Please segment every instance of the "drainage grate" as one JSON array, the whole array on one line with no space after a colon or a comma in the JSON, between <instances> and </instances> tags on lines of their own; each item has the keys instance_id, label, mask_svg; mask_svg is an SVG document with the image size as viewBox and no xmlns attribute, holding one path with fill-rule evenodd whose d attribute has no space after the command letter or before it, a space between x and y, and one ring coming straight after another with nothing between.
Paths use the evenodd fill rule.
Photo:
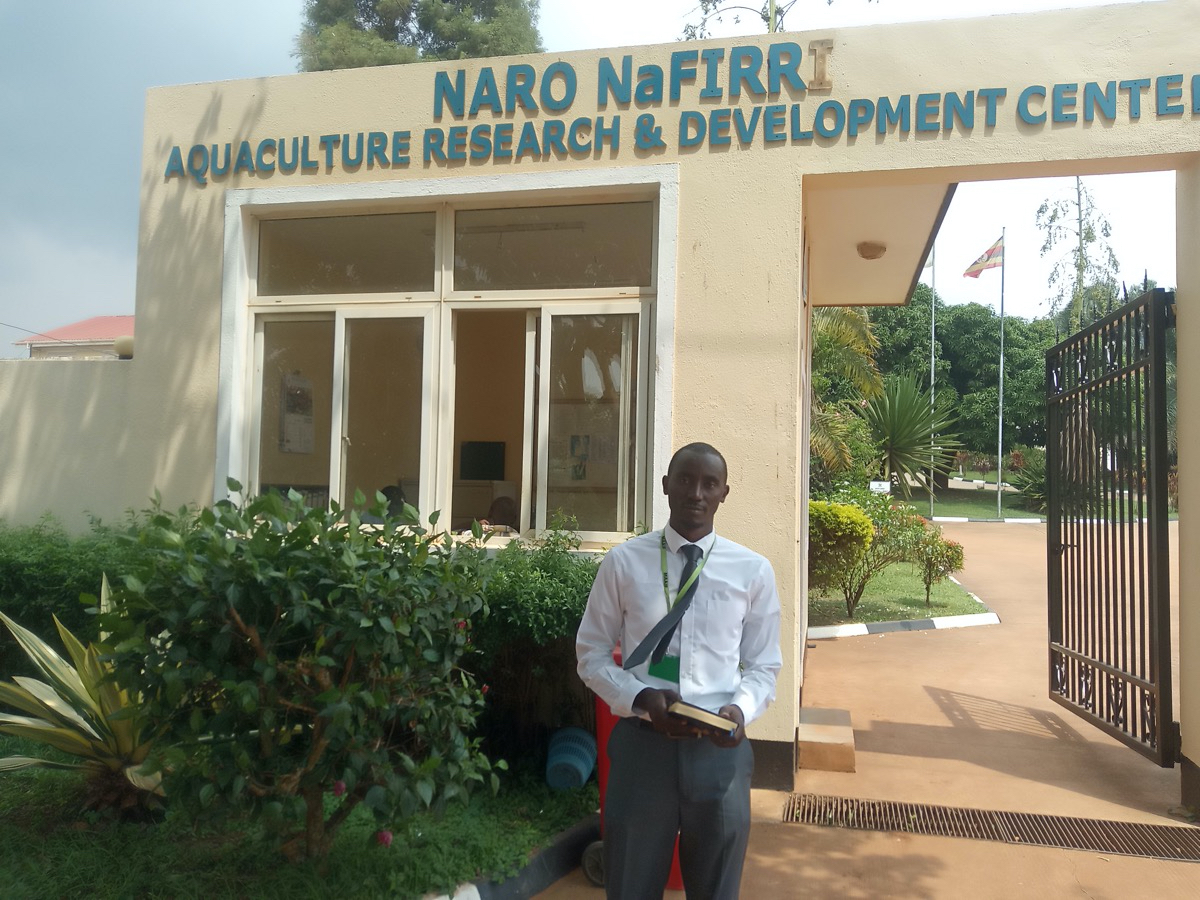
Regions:
<instances>
[{"instance_id":1,"label":"drainage grate","mask_svg":"<svg viewBox=\"0 0 1200 900\"><path fill-rule=\"evenodd\" d=\"M785 805L783 821L802 824L966 838L1179 861L1200 861L1200 828L1193 827L1120 822L1056 816L956 808L923 804L870 800L807 794L792 794Z\"/></svg>"}]
</instances>

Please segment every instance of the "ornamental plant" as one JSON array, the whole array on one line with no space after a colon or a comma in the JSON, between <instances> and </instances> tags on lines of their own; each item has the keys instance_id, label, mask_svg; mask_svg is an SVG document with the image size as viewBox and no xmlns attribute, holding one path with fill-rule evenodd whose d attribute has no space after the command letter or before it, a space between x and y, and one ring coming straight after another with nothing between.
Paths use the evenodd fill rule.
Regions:
<instances>
[{"instance_id":1,"label":"ornamental plant","mask_svg":"<svg viewBox=\"0 0 1200 900\"><path fill-rule=\"evenodd\" d=\"M392 518L381 495L370 510L383 524L364 527L355 508L365 504L360 494L353 509L306 507L297 492L168 513L157 500L131 531L138 561L100 622L111 635L117 677L141 687L145 712L163 734L154 756L171 803L195 817L245 810L258 819L289 859L323 857L350 811L365 805L385 832L418 809L465 798L471 787L495 776L471 734L483 699L472 678L458 666L471 633L468 623L482 610L480 550L422 528L411 505Z\"/></svg>"},{"instance_id":2,"label":"ornamental plant","mask_svg":"<svg viewBox=\"0 0 1200 900\"><path fill-rule=\"evenodd\" d=\"M898 562L911 562L915 559L916 548L926 528L925 520L908 504L895 500L888 495L875 494L859 489L847 489L837 498L855 503L871 518L873 533L871 542L857 562L841 570L833 581L843 596L848 616L852 618L869 582L887 567Z\"/></svg>"},{"instance_id":3,"label":"ornamental plant","mask_svg":"<svg viewBox=\"0 0 1200 900\"><path fill-rule=\"evenodd\" d=\"M927 529L916 544L914 563L921 576L926 592L926 604L930 606L930 597L932 585L961 570L964 564L964 554L962 545L955 541L944 538L939 527L933 526Z\"/></svg>"},{"instance_id":4,"label":"ornamental plant","mask_svg":"<svg viewBox=\"0 0 1200 900\"><path fill-rule=\"evenodd\" d=\"M874 533L872 521L857 505L824 501L809 501L808 580L810 590L821 590L837 583L840 576L858 564L870 546Z\"/></svg>"},{"instance_id":5,"label":"ornamental plant","mask_svg":"<svg viewBox=\"0 0 1200 900\"><path fill-rule=\"evenodd\" d=\"M93 643L85 648L59 620L53 619L70 661L33 633L0 612L0 618L42 678L15 675L10 683L0 683L0 732L48 746L75 757L79 762L64 762L33 757L16 756L0 759L0 773L32 768L83 769L87 777L85 808L137 818L160 809L160 776L144 768L152 742L135 697L112 680L112 667L102 657L102 649ZM108 586L106 578L102 583L101 602L106 601Z\"/></svg>"},{"instance_id":6,"label":"ornamental plant","mask_svg":"<svg viewBox=\"0 0 1200 900\"><path fill-rule=\"evenodd\" d=\"M1011 474L1007 480L1022 494L1026 508L1038 512L1045 512L1048 505L1048 483L1045 451L1040 449L1027 449L1024 455L1023 466Z\"/></svg>"}]
</instances>

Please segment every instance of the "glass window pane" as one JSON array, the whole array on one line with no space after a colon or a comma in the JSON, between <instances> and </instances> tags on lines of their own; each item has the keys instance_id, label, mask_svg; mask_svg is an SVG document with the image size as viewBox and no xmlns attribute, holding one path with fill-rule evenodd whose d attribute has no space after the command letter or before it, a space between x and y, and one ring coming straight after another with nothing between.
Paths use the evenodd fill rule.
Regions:
<instances>
[{"instance_id":1,"label":"glass window pane","mask_svg":"<svg viewBox=\"0 0 1200 900\"><path fill-rule=\"evenodd\" d=\"M571 206L458 211L455 215L454 287L459 291L486 290L567 289L651 285L653 203L638 202Z\"/></svg>"},{"instance_id":2,"label":"glass window pane","mask_svg":"<svg viewBox=\"0 0 1200 900\"><path fill-rule=\"evenodd\" d=\"M327 505L329 494L329 455L331 427L334 323L332 318L322 321L265 322L263 336L261 424L259 438L259 490L263 493L274 488L284 494L291 488L300 492L310 506Z\"/></svg>"},{"instance_id":3,"label":"glass window pane","mask_svg":"<svg viewBox=\"0 0 1200 900\"><path fill-rule=\"evenodd\" d=\"M558 511L576 518L580 531L627 532L634 528L634 461L637 383L637 314L595 316L557 316L551 320L551 342L548 451L547 514L551 522Z\"/></svg>"},{"instance_id":4,"label":"glass window pane","mask_svg":"<svg viewBox=\"0 0 1200 900\"><path fill-rule=\"evenodd\" d=\"M434 287L435 214L431 212L272 220L261 221L257 295L265 296L379 292L432 291Z\"/></svg>"},{"instance_id":5,"label":"glass window pane","mask_svg":"<svg viewBox=\"0 0 1200 900\"><path fill-rule=\"evenodd\" d=\"M526 347L526 310L469 309L455 312L455 394L451 526L456 530L470 527L472 520L486 520L493 526L517 528L519 522L525 430L525 403L527 378Z\"/></svg>"},{"instance_id":6,"label":"glass window pane","mask_svg":"<svg viewBox=\"0 0 1200 900\"><path fill-rule=\"evenodd\" d=\"M424 321L419 318L365 318L348 320L346 327L346 387L343 506L352 505L356 489L362 491L370 507L377 491L383 491L392 500L402 499L415 506L419 505L418 489L422 463L421 452L423 349Z\"/></svg>"}]
</instances>

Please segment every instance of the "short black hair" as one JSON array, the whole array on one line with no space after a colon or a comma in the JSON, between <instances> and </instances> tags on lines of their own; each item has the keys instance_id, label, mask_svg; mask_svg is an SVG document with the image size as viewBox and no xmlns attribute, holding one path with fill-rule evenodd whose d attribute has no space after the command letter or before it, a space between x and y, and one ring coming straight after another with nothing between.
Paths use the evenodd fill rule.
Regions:
<instances>
[{"instance_id":1,"label":"short black hair","mask_svg":"<svg viewBox=\"0 0 1200 900\"><path fill-rule=\"evenodd\" d=\"M708 455L715 456L720 462L725 473L726 481L728 477L728 466L724 457L715 447L705 442L693 442L679 448L673 455L669 463L667 472L669 476L677 460L684 455Z\"/></svg>"}]
</instances>

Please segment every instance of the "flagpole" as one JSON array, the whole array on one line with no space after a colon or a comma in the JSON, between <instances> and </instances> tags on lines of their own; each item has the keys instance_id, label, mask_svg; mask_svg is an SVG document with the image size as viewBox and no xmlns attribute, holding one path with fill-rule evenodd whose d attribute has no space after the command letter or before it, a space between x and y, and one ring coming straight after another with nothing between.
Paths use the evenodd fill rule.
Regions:
<instances>
[{"instance_id":1,"label":"flagpole","mask_svg":"<svg viewBox=\"0 0 1200 900\"><path fill-rule=\"evenodd\" d=\"M1001 258L1001 286L999 311L1000 325L999 387L998 422L997 493L997 519L1002 518L1001 504L1003 475L1003 414L1004 380L1004 304L1005 253ZM1002 247L1006 229L1002 229L1001 243Z\"/></svg>"},{"instance_id":2,"label":"flagpole","mask_svg":"<svg viewBox=\"0 0 1200 900\"><path fill-rule=\"evenodd\" d=\"M934 471L935 455L934 438L935 404L935 340L936 318L936 241L931 249L931 296L930 343L930 390L931 424L930 440L931 448L931 466L929 474L929 493L930 519L934 518Z\"/></svg>"}]
</instances>

